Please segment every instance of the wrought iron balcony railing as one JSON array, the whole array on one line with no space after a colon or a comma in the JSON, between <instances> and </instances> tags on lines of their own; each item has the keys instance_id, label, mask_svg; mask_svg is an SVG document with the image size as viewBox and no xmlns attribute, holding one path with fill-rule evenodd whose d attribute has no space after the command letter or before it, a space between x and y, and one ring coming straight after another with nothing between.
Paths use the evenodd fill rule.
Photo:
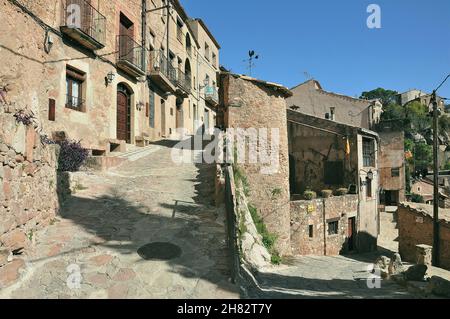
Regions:
<instances>
[{"instance_id":1,"label":"wrought iron balcony railing","mask_svg":"<svg viewBox=\"0 0 450 319\"><path fill-rule=\"evenodd\" d=\"M117 62L124 62L133 66L143 73L144 68L143 59L143 47L131 37L127 35L117 35Z\"/></svg>"},{"instance_id":2,"label":"wrought iron balcony railing","mask_svg":"<svg viewBox=\"0 0 450 319\"><path fill-rule=\"evenodd\" d=\"M70 95L66 95L66 107L72 109L79 111L83 111L85 103L86 102L82 99L78 97L75 97Z\"/></svg>"},{"instance_id":3,"label":"wrought iron balcony railing","mask_svg":"<svg viewBox=\"0 0 450 319\"><path fill-rule=\"evenodd\" d=\"M84 0L64 0L64 8L62 20L63 32L77 40L91 49L99 49L105 46L106 39L106 17L104 16L90 4L90 1ZM79 34L70 31L81 31L83 34Z\"/></svg>"},{"instance_id":4,"label":"wrought iron balcony railing","mask_svg":"<svg viewBox=\"0 0 450 319\"><path fill-rule=\"evenodd\" d=\"M170 62L162 51L150 51L150 58L149 69L150 73L158 72L165 76L173 85L177 85L177 71Z\"/></svg>"},{"instance_id":5,"label":"wrought iron balcony railing","mask_svg":"<svg viewBox=\"0 0 450 319\"><path fill-rule=\"evenodd\" d=\"M189 93L191 92L192 84L191 76L190 75L185 73L180 70L178 70L177 79L177 84L181 89L187 93Z\"/></svg>"},{"instance_id":6,"label":"wrought iron balcony railing","mask_svg":"<svg viewBox=\"0 0 450 319\"><path fill-rule=\"evenodd\" d=\"M216 87L212 86L206 86L204 90L205 90L205 99L215 104L218 104L219 102L219 97L218 90Z\"/></svg>"}]
</instances>

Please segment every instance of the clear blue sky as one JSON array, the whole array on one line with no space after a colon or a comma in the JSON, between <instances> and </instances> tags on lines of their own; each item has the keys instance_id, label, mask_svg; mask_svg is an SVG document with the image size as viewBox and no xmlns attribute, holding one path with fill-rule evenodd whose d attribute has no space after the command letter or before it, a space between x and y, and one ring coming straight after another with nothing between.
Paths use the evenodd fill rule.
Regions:
<instances>
[{"instance_id":1,"label":"clear blue sky","mask_svg":"<svg viewBox=\"0 0 450 319\"><path fill-rule=\"evenodd\" d=\"M248 56L248 50L253 49L262 56L257 62L252 76L279 83L291 87L306 80L305 71L321 82L325 90L355 96L364 91L380 87L402 91L412 88L430 91L437 86L446 74L450 73L450 0L340 0L317 0L313 1L295 0L282 0L276 1L259 0L181 0L188 14L192 17L199 17L203 19L222 46L221 55L221 64L236 73L249 73L243 60ZM367 29L366 21L368 16L367 7L371 2L381 6L382 29ZM441 96L450 98L450 80L439 92Z\"/></svg>"}]
</instances>

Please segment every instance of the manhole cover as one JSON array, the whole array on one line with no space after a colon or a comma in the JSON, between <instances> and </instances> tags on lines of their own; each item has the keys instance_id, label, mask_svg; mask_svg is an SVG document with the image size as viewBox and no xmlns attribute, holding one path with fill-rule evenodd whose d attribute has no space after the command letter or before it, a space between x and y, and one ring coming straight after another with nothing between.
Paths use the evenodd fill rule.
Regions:
<instances>
[{"instance_id":1,"label":"manhole cover","mask_svg":"<svg viewBox=\"0 0 450 319\"><path fill-rule=\"evenodd\" d=\"M170 260L181 256L182 252L181 248L176 245L170 243L164 242L157 242L153 243L149 243L139 248L137 252L142 259L149 260Z\"/></svg>"}]
</instances>

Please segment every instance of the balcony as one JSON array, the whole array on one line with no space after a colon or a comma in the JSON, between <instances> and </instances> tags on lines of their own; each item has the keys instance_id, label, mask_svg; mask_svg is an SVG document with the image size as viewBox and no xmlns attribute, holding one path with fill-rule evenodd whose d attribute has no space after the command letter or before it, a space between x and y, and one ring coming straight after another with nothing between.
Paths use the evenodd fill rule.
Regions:
<instances>
[{"instance_id":1,"label":"balcony","mask_svg":"<svg viewBox=\"0 0 450 319\"><path fill-rule=\"evenodd\" d=\"M143 65L143 47L138 43L134 39L127 35L117 35L117 41L116 45L117 49L117 61L116 63L118 68L130 75L137 78L138 77L145 76L145 73Z\"/></svg>"},{"instance_id":2,"label":"balcony","mask_svg":"<svg viewBox=\"0 0 450 319\"><path fill-rule=\"evenodd\" d=\"M66 95L66 105L65 103L66 108L69 108L77 111L84 112L85 110L85 101L82 99L78 97L75 97L70 95Z\"/></svg>"},{"instance_id":3,"label":"balcony","mask_svg":"<svg viewBox=\"0 0 450 319\"><path fill-rule=\"evenodd\" d=\"M87 1L85 0L64 0L64 8L62 20L63 24L60 28L61 32L70 38L86 48L93 51L101 49L105 47L106 35L106 18ZM79 11L79 17L76 16Z\"/></svg>"},{"instance_id":4,"label":"balcony","mask_svg":"<svg viewBox=\"0 0 450 319\"><path fill-rule=\"evenodd\" d=\"M150 79L165 92L175 93L176 89L177 81L176 70L168 60L162 51L150 51L149 75Z\"/></svg>"},{"instance_id":5,"label":"balcony","mask_svg":"<svg viewBox=\"0 0 450 319\"><path fill-rule=\"evenodd\" d=\"M176 84L177 84L176 93L177 94L183 97L187 97L191 92L192 83L190 75L185 73L180 70L178 70L178 72Z\"/></svg>"},{"instance_id":6,"label":"balcony","mask_svg":"<svg viewBox=\"0 0 450 319\"><path fill-rule=\"evenodd\" d=\"M211 105L215 107L218 106L219 102L219 99L218 88L217 88L213 86L206 86L204 90L205 90L205 101Z\"/></svg>"}]
</instances>

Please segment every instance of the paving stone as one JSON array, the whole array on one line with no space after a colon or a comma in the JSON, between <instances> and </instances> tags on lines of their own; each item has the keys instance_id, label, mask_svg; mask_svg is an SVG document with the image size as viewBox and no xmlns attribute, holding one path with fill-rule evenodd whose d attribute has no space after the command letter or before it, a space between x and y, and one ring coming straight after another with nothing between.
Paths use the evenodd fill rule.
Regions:
<instances>
[{"instance_id":1,"label":"paving stone","mask_svg":"<svg viewBox=\"0 0 450 319\"><path fill-rule=\"evenodd\" d=\"M18 279L20 275L20 270L25 264L23 260L21 259L16 259L2 267L0 267L0 288L3 288L8 286L16 282Z\"/></svg>"}]
</instances>

